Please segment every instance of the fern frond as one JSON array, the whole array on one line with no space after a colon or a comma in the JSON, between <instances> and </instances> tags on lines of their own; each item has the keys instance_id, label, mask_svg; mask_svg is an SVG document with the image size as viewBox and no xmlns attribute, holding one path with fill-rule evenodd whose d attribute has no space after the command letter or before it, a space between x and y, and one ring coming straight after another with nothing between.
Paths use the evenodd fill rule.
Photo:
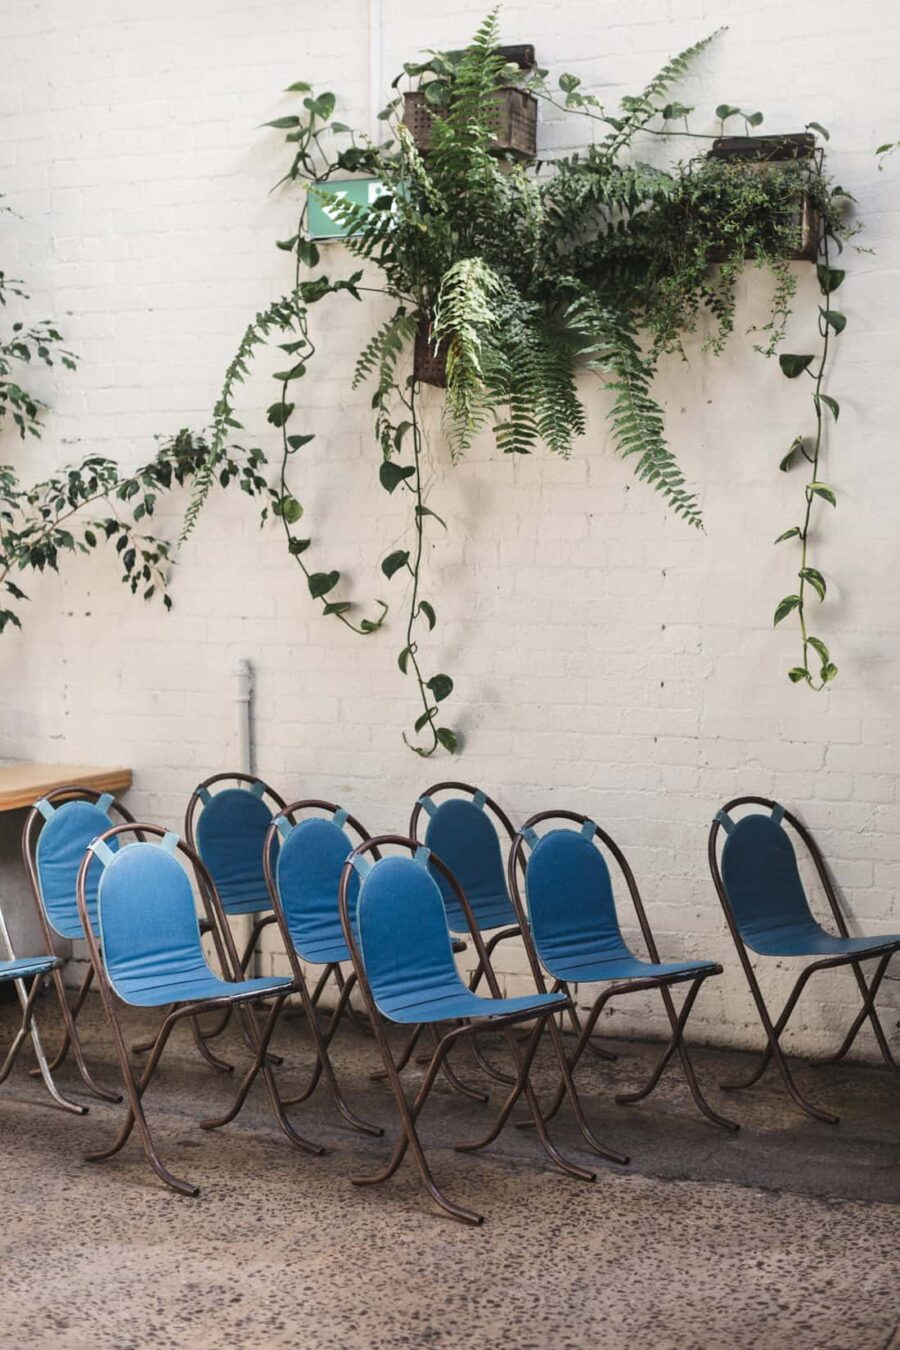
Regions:
<instances>
[{"instance_id":1,"label":"fern frond","mask_svg":"<svg viewBox=\"0 0 900 1350\"><path fill-rule=\"evenodd\" d=\"M431 336L435 346L447 341L447 385L446 412L452 435L452 452L455 458L468 449L486 414L484 373L482 368L483 346L497 323L496 301L501 289L500 277L478 257L462 259L452 266L443 276L431 325Z\"/></svg>"}]
</instances>

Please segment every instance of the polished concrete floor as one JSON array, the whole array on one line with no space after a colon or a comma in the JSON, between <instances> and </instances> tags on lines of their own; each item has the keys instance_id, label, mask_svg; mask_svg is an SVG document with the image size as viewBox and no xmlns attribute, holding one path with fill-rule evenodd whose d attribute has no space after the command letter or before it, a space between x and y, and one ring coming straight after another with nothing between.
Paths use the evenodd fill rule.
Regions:
<instances>
[{"instance_id":1,"label":"polished concrete floor","mask_svg":"<svg viewBox=\"0 0 900 1350\"><path fill-rule=\"evenodd\" d=\"M550 1167L531 1131L508 1129L480 1155L458 1155L452 1145L485 1132L490 1110L437 1086L421 1125L437 1179L451 1197L486 1214L482 1229L466 1228L436 1213L410 1161L385 1185L358 1190L348 1177L378 1168L389 1145L347 1129L322 1090L291 1113L299 1130L327 1147L325 1157L305 1156L289 1145L274 1123L265 1092L257 1085L239 1119L222 1131L203 1133L197 1120L229 1104L233 1080L201 1064L186 1029L176 1033L146 1102L160 1152L174 1171L203 1187L198 1200L168 1192L149 1170L136 1139L111 1162L89 1165L81 1155L112 1140L123 1108L91 1101L90 1115L77 1120L49 1107L40 1082L27 1078L23 1059L1 1095L3 1228L0 1273L0 1345L128 1349L154 1347L378 1350L382 1347L499 1350L616 1350L620 1347L684 1350L900 1350L900 1081L879 1068L798 1066L801 1085L843 1117L837 1127L810 1121L794 1111L772 1073L749 1093L723 1095L714 1084L749 1070L751 1057L697 1049L696 1068L717 1106L741 1120L741 1134L729 1138L697 1115L680 1073L670 1069L657 1093L639 1106L616 1107L612 1094L640 1084L659 1047L621 1042L617 1064L585 1061L579 1079L588 1115L599 1136L634 1160L626 1169L599 1163L593 1185L572 1180ZM335 1044L335 1062L357 1112L396 1131L390 1096L368 1076L378 1065L374 1041L346 1027ZM101 1009L90 1006L83 1034L99 1077L113 1082L116 1068ZM286 1093L311 1061L299 1022L289 1018L279 1031ZM595 1163L565 1110L554 1124L554 1138L569 1155L589 1167ZM88 1102L69 1063L56 1076L64 1092ZM457 1059L461 1076L490 1087L466 1052ZM247 1051L230 1033L216 1044L241 1064ZM40 1014L47 1042L55 1041L54 1006L45 1001ZM553 1070L542 1051L536 1081L546 1092ZM152 1027L152 1018L128 1015L132 1035ZM16 1010L4 1004L0 1018L6 1042Z\"/></svg>"}]
</instances>

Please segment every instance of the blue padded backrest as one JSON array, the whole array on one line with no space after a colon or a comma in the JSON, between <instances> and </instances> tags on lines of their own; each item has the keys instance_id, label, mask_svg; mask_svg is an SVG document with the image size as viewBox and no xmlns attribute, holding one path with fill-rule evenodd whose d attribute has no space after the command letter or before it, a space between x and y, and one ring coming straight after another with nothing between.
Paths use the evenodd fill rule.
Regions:
<instances>
[{"instance_id":1,"label":"blue padded backrest","mask_svg":"<svg viewBox=\"0 0 900 1350\"><path fill-rule=\"evenodd\" d=\"M610 874L605 859L593 842L582 834L570 829L558 828L541 837L533 848L525 873L526 896L534 940L542 961L551 973L557 959L587 947L608 953L629 954L619 928Z\"/></svg>"},{"instance_id":2,"label":"blue padded backrest","mask_svg":"<svg viewBox=\"0 0 900 1350\"><path fill-rule=\"evenodd\" d=\"M157 844L136 841L119 850L102 872L98 892L98 915L103 957L110 980L120 997L127 1002L135 987L145 989L156 980L176 983L178 976L191 976L206 965L190 880L173 854Z\"/></svg>"},{"instance_id":3,"label":"blue padded backrest","mask_svg":"<svg viewBox=\"0 0 900 1350\"><path fill-rule=\"evenodd\" d=\"M344 864L355 846L345 831L333 819L309 818L298 823L282 841L276 868L278 892L295 948L303 960L318 961L324 950L344 942L338 902L339 885ZM348 910L352 920L355 916L359 884L355 870L350 877L348 892Z\"/></svg>"},{"instance_id":4,"label":"blue padded backrest","mask_svg":"<svg viewBox=\"0 0 900 1350\"><path fill-rule=\"evenodd\" d=\"M251 791L241 788L228 788L211 796L200 814L196 831L197 851L213 878L225 912L240 913L269 908L269 901L263 865L265 836L273 817L269 805ZM273 839L273 851L278 843Z\"/></svg>"},{"instance_id":5,"label":"blue padded backrest","mask_svg":"<svg viewBox=\"0 0 900 1350\"><path fill-rule=\"evenodd\" d=\"M360 887L357 909L358 934L366 973L375 1002L381 1010L395 1009L462 987L454 960L441 893L430 871L412 858L391 857L378 860L366 874Z\"/></svg>"},{"instance_id":6,"label":"blue padded backrest","mask_svg":"<svg viewBox=\"0 0 900 1350\"><path fill-rule=\"evenodd\" d=\"M446 865L456 878L468 900L479 925L489 905L509 904L501 847L494 823L485 811L466 798L452 798L440 804L429 821L425 835L425 845ZM468 926L464 913L452 889L443 876L435 870L433 874L442 894L450 926L456 932L468 932Z\"/></svg>"},{"instance_id":7,"label":"blue padded backrest","mask_svg":"<svg viewBox=\"0 0 900 1350\"><path fill-rule=\"evenodd\" d=\"M85 800L72 800L57 805L39 833L35 861L43 907L51 927L63 938L78 939L84 936L77 905L76 885L79 868L89 843L110 828L113 822L99 806ZM86 877L86 898L95 934L97 891L101 868L93 860ZM115 837L108 845L114 851L119 845Z\"/></svg>"},{"instance_id":8,"label":"blue padded backrest","mask_svg":"<svg viewBox=\"0 0 900 1350\"><path fill-rule=\"evenodd\" d=\"M791 840L780 824L767 815L754 813L741 818L726 836L721 859L722 878L741 936L752 947L757 936L777 930L819 927L809 908Z\"/></svg>"}]
</instances>

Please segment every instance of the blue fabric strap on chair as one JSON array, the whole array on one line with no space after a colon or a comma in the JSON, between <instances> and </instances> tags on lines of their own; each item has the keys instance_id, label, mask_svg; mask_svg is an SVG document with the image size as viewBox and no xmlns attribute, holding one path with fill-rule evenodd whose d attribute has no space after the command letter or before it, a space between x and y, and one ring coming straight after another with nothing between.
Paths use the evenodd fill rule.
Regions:
<instances>
[{"instance_id":1,"label":"blue fabric strap on chair","mask_svg":"<svg viewBox=\"0 0 900 1350\"><path fill-rule=\"evenodd\" d=\"M519 833L523 840L527 843L530 848L534 849L539 841L539 837L535 829L529 826L525 826L520 829Z\"/></svg>"},{"instance_id":2,"label":"blue fabric strap on chair","mask_svg":"<svg viewBox=\"0 0 900 1350\"><path fill-rule=\"evenodd\" d=\"M287 838L295 827L293 823L284 815L279 815L276 819L276 826L279 833L283 839Z\"/></svg>"},{"instance_id":3,"label":"blue fabric strap on chair","mask_svg":"<svg viewBox=\"0 0 900 1350\"><path fill-rule=\"evenodd\" d=\"M196 794L204 806L208 806L212 798L207 786L201 786L197 789Z\"/></svg>"},{"instance_id":4,"label":"blue fabric strap on chair","mask_svg":"<svg viewBox=\"0 0 900 1350\"><path fill-rule=\"evenodd\" d=\"M484 810L486 803L486 794L481 789L477 789L474 793L472 799L473 805L480 810Z\"/></svg>"},{"instance_id":5,"label":"blue fabric strap on chair","mask_svg":"<svg viewBox=\"0 0 900 1350\"><path fill-rule=\"evenodd\" d=\"M785 808L777 802L773 806L771 813L771 819L775 825L780 826L783 820L785 813Z\"/></svg>"},{"instance_id":6,"label":"blue fabric strap on chair","mask_svg":"<svg viewBox=\"0 0 900 1350\"><path fill-rule=\"evenodd\" d=\"M262 798L266 790L266 784L261 780L256 779L249 787L249 791L257 798Z\"/></svg>"},{"instance_id":7,"label":"blue fabric strap on chair","mask_svg":"<svg viewBox=\"0 0 900 1350\"><path fill-rule=\"evenodd\" d=\"M595 822L587 818L583 823L580 830L580 836L588 840L593 840L596 834L597 826Z\"/></svg>"},{"instance_id":8,"label":"blue fabric strap on chair","mask_svg":"<svg viewBox=\"0 0 900 1350\"><path fill-rule=\"evenodd\" d=\"M723 810L719 810L713 819L725 830L726 834L731 835L736 828L736 822Z\"/></svg>"},{"instance_id":9,"label":"blue fabric strap on chair","mask_svg":"<svg viewBox=\"0 0 900 1350\"><path fill-rule=\"evenodd\" d=\"M57 808L44 797L34 803L35 808L41 814L45 821L49 821Z\"/></svg>"},{"instance_id":10,"label":"blue fabric strap on chair","mask_svg":"<svg viewBox=\"0 0 900 1350\"><path fill-rule=\"evenodd\" d=\"M427 870L429 867L432 854L430 849L425 846L419 846L416 850L414 856L414 861Z\"/></svg>"},{"instance_id":11,"label":"blue fabric strap on chair","mask_svg":"<svg viewBox=\"0 0 900 1350\"><path fill-rule=\"evenodd\" d=\"M114 800L113 793L105 792L97 798L96 806L107 815Z\"/></svg>"},{"instance_id":12,"label":"blue fabric strap on chair","mask_svg":"<svg viewBox=\"0 0 900 1350\"><path fill-rule=\"evenodd\" d=\"M176 852L179 841L179 837L177 833L172 831L167 831L160 841L160 847L173 856Z\"/></svg>"},{"instance_id":13,"label":"blue fabric strap on chair","mask_svg":"<svg viewBox=\"0 0 900 1350\"><path fill-rule=\"evenodd\" d=\"M334 812L332 818L333 822L339 829L343 829L349 817L349 813L346 809L339 807Z\"/></svg>"},{"instance_id":14,"label":"blue fabric strap on chair","mask_svg":"<svg viewBox=\"0 0 900 1350\"><path fill-rule=\"evenodd\" d=\"M352 864L360 879L364 878L371 869L371 863L366 857L359 855L352 859Z\"/></svg>"},{"instance_id":15,"label":"blue fabric strap on chair","mask_svg":"<svg viewBox=\"0 0 900 1350\"><path fill-rule=\"evenodd\" d=\"M104 867L108 866L117 854L111 849L106 841L99 838L92 841L88 846L89 850L94 854Z\"/></svg>"},{"instance_id":16,"label":"blue fabric strap on chair","mask_svg":"<svg viewBox=\"0 0 900 1350\"><path fill-rule=\"evenodd\" d=\"M419 804L426 812L431 819L437 814L438 807L430 796L425 795L417 799Z\"/></svg>"}]
</instances>

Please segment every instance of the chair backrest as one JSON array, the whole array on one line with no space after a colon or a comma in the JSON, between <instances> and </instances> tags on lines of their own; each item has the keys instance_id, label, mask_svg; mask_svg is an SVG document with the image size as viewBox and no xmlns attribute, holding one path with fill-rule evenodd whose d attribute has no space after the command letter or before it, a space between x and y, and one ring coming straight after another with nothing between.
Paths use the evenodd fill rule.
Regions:
<instances>
[{"instance_id":1,"label":"chair backrest","mask_svg":"<svg viewBox=\"0 0 900 1350\"><path fill-rule=\"evenodd\" d=\"M580 830L556 828L541 836L534 835L532 826L523 827L522 836L533 845L525 873L525 891L532 937L544 967L552 974L557 962L581 950L601 951L611 957L630 955L620 930L609 867L595 841L597 828L593 821L584 820Z\"/></svg>"},{"instance_id":2,"label":"chair backrest","mask_svg":"<svg viewBox=\"0 0 900 1350\"><path fill-rule=\"evenodd\" d=\"M778 803L766 803L770 808L767 812L755 811L734 820L725 809L717 814L713 828L718 824L725 832L720 868L721 881L737 928L744 942L755 950L766 934L807 931L821 927L812 913L799 870L794 846L782 823L786 813ZM711 833L711 862L716 880L715 841ZM729 803L730 809L739 803Z\"/></svg>"},{"instance_id":3,"label":"chair backrest","mask_svg":"<svg viewBox=\"0 0 900 1350\"><path fill-rule=\"evenodd\" d=\"M233 915L259 912L270 907L264 867L264 851L267 834L276 810L284 808L285 802L263 781L248 775L220 774L200 785L192 795L187 810L185 831L188 841L196 850L212 876L225 912ZM212 793L209 786L224 782L231 784ZM278 838L273 835L269 845L274 851L278 846Z\"/></svg>"},{"instance_id":4,"label":"chair backrest","mask_svg":"<svg viewBox=\"0 0 900 1350\"><path fill-rule=\"evenodd\" d=\"M411 835L416 836L420 810L429 816L423 842L434 855L442 859L459 882L465 893L480 928L487 929L516 924L516 917L507 890L505 866L499 833L493 815L498 817L512 841L514 830L503 812L479 789L464 784L436 784L419 798L414 809L410 829ZM465 917L451 887L436 869L434 874L443 897L449 923L453 932L464 933L469 930ZM457 788L467 793L435 803L432 795L445 788Z\"/></svg>"},{"instance_id":5,"label":"chair backrest","mask_svg":"<svg viewBox=\"0 0 900 1350\"><path fill-rule=\"evenodd\" d=\"M427 849L419 849L415 857L388 857L379 859L366 870L359 887L356 909L359 943L367 981L378 1009L389 1018L411 1005L465 988L456 969L441 891L430 868Z\"/></svg>"},{"instance_id":6,"label":"chair backrest","mask_svg":"<svg viewBox=\"0 0 900 1350\"><path fill-rule=\"evenodd\" d=\"M113 850L118 840L96 840L91 847L103 865L97 890L97 917L102 959L109 982L123 1001L141 1005L157 983L177 984L210 970L203 949L193 892L187 872L174 855L179 843L177 836L168 832L157 842L134 842Z\"/></svg>"},{"instance_id":7,"label":"chair backrest","mask_svg":"<svg viewBox=\"0 0 900 1350\"><path fill-rule=\"evenodd\" d=\"M345 827L350 817L344 809L329 803L298 802L290 805L274 822L281 837L281 844L274 865L274 880L293 946L301 959L314 963L327 963L348 957L340 916L338 897L342 871L347 858L356 846ZM331 818L312 817L294 822L289 818L312 804L331 810ZM355 917L359 879L353 872L348 899L350 915ZM361 839L369 836L357 826Z\"/></svg>"},{"instance_id":8,"label":"chair backrest","mask_svg":"<svg viewBox=\"0 0 900 1350\"><path fill-rule=\"evenodd\" d=\"M36 902L52 932L62 938L77 940L84 936L76 898L76 885L80 864L91 841L108 830L114 822L110 814L113 807L127 821L130 817L111 795L73 786L60 789L37 801L26 819L23 831L23 854ZM96 900L100 869L93 865L87 875L86 894L89 916L96 932Z\"/></svg>"}]
</instances>

